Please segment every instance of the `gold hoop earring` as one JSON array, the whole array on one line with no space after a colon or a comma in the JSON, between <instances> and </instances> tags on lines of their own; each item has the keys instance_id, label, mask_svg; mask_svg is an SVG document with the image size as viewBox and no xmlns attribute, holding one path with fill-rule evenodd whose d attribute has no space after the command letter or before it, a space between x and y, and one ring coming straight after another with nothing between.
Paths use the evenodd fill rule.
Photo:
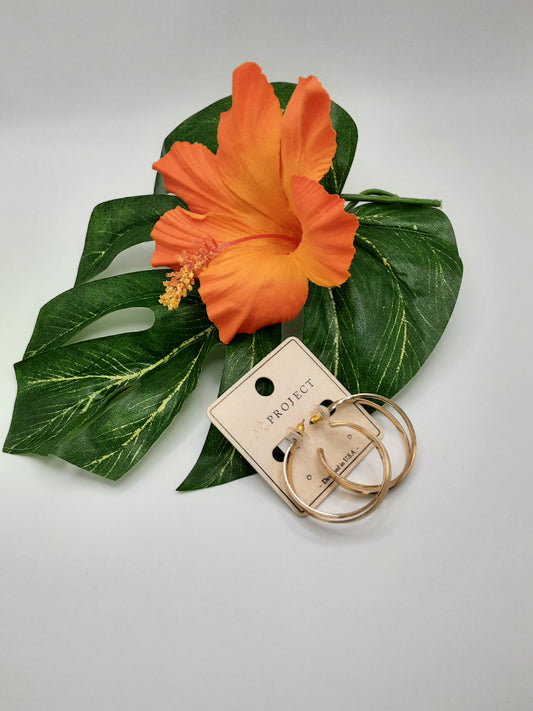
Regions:
<instances>
[{"instance_id":1,"label":"gold hoop earring","mask_svg":"<svg viewBox=\"0 0 533 711\"><path fill-rule=\"evenodd\" d=\"M311 425L327 420L329 427L336 427L345 426L359 430L358 426L350 422L336 420L332 421L329 417L341 406L345 404L360 404L369 406L374 408L388 418L401 435L406 451L406 457L403 469L390 483L389 489L395 487L405 479L411 470L415 460L417 444L415 432L411 422L404 411L392 400L380 395L368 393L363 393L349 396L333 403L327 407L320 406L310 418ZM322 448L317 448L317 455L320 463L331 478L344 488L353 492L365 495L374 495L380 491L380 485L362 485L339 476L328 463ZM377 399L393 408L399 414L406 426L407 432L396 418L382 406L371 400Z\"/></svg>"},{"instance_id":2,"label":"gold hoop earring","mask_svg":"<svg viewBox=\"0 0 533 711\"><path fill-rule=\"evenodd\" d=\"M372 500L358 509L343 513L339 513L323 511L309 505L301 499L295 490L292 471L292 462L302 440L304 427L300 424L297 429L292 430L287 434L290 444L285 453L283 464L283 475L285 484L294 503L313 517L325 522L337 523L348 522L360 519L368 515L376 509L383 500L389 488L391 478L390 459L387 451L379 439L366 429L357 425L352 426L369 439L377 450L383 464L383 479L381 485L377 486Z\"/></svg>"}]
</instances>

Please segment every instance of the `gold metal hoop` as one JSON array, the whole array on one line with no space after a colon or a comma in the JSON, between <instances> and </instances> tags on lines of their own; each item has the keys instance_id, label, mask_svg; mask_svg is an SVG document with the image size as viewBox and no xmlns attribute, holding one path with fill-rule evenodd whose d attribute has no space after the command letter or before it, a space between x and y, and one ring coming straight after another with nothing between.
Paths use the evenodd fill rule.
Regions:
<instances>
[{"instance_id":1,"label":"gold metal hoop","mask_svg":"<svg viewBox=\"0 0 533 711\"><path fill-rule=\"evenodd\" d=\"M406 451L405 463L402 470L390 483L389 489L395 487L405 479L411 470L416 456L416 436L411 422L404 411L392 400L380 395L368 393L363 393L349 396L333 403L324 409L331 415L341 406L345 404L360 404L373 407L389 419L401 435ZM333 470L326 460L323 449L319 448L317 452L318 459L328 474L332 478L342 487L353 492L365 495L377 494L380 490L380 485L363 485L341 477ZM377 399L393 408L404 421L407 433L397 418L379 404L371 400ZM351 422L328 420L329 427L335 427L346 426L355 429L360 429ZM322 419L319 414L315 419L316 423Z\"/></svg>"},{"instance_id":2,"label":"gold metal hoop","mask_svg":"<svg viewBox=\"0 0 533 711\"><path fill-rule=\"evenodd\" d=\"M326 522L339 523L357 520L366 516L376 509L383 500L390 486L390 459L387 451L379 439L365 428L351 423L352 427L360 432L369 439L377 450L383 465L383 482L377 486L373 499L363 506L352 511L341 513L323 511L309 505L302 500L295 490L292 472L292 461L298 449L300 441L303 435L301 430L291 432L289 438L291 442L285 453L283 464L283 476L290 495L296 505L313 517Z\"/></svg>"}]
</instances>

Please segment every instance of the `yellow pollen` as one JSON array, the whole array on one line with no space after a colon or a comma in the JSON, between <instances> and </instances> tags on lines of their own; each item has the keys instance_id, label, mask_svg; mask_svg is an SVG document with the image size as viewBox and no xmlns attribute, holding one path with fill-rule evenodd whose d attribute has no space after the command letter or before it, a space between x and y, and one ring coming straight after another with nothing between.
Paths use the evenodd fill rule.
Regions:
<instances>
[{"instance_id":1,"label":"yellow pollen","mask_svg":"<svg viewBox=\"0 0 533 711\"><path fill-rule=\"evenodd\" d=\"M185 251L179 256L177 260L181 266L179 270L166 273L169 280L164 282L165 292L160 297L159 302L170 310L178 309L181 299L187 296L188 292L192 290L195 280L199 275L217 255L220 249L216 242L210 237L205 239L201 243L197 241L195 251L191 253Z\"/></svg>"}]
</instances>

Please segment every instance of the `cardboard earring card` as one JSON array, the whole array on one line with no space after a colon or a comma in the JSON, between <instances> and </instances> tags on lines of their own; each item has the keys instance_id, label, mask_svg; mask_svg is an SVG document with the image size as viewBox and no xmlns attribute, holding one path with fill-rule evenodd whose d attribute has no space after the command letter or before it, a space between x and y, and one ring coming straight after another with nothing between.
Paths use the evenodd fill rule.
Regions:
<instances>
[{"instance_id":1,"label":"cardboard earring card","mask_svg":"<svg viewBox=\"0 0 533 711\"><path fill-rule=\"evenodd\" d=\"M290 337L283 342L213 403L207 410L211 421L267 482L294 512L300 515L306 515L291 499L284 483L282 472L283 449L286 432L301 422L307 423L314 407L340 399L350 394L346 389L304 345L298 338ZM339 475L345 477L374 447L363 434L346 427L332 429L326 424L307 429L293 467L295 485L299 495L309 505L315 507L329 495L337 486L320 465L315 451L319 447L324 448L329 463ZM384 433L372 417L360 406L348 405L343 410L342 419L360 425L380 439Z\"/></svg>"}]
</instances>

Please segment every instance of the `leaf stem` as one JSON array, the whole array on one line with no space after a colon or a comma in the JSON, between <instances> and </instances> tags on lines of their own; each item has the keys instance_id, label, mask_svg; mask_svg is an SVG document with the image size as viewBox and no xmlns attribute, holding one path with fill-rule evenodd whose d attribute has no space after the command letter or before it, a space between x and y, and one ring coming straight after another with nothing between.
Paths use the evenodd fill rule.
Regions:
<instances>
[{"instance_id":1,"label":"leaf stem","mask_svg":"<svg viewBox=\"0 0 533 711\"><path fill-rule=\"evenodd\" d=\"M370 202L382 204L401 204L420 205L438 207L442 207L442 201L435 199L426 199L405 197L401 197L390 192L378 189L369 189L357 194L340 194L341 198L349 202L345 210L351 210L359 202Z\"/></svg>"}]
</instances>

